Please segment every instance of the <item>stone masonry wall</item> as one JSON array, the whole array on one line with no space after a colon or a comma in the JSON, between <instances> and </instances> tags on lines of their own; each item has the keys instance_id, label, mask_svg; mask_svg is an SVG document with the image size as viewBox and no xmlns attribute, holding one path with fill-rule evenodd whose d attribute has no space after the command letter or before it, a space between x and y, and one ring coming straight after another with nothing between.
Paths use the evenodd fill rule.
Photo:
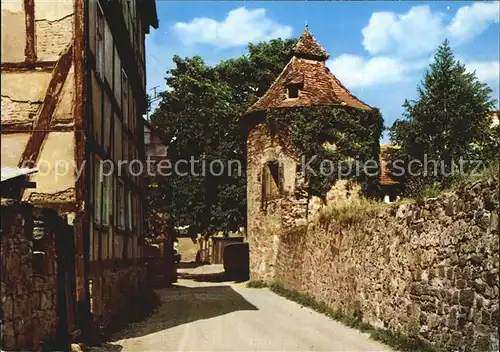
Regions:
<instances>
[{"instance_id":1,"label":"stone masonry wall","mask_svg":"<svg viewBox=\"0 0 500 352\"><path fill-rule=\"evenodd\" d=\"M148 286L146 265L138 264L123 268L104 270L99 277L93 277L90 284L91 308L95 321L99 324L101 328L105 328L112 322L113 316L123 309L127 309L127 305L132 297Z\"/></svg>"},{"instance_id":2,"label":"stone masonry wall","mask_svg":"<svg viewBox=\"0 0 500 352\"><path fill-rule=\"evenodd\" d=\"M57 327L57 315L56 311L57 307L57 264L56 259L57 255L56 250L56 234L46 227L38 230L43 230L43 237L38 244L32 246L33 250L42 249L44 254L37 258L38 262L33 262L32 269L31 298L33 333L33 340L35 344L53 337ZM36 237L36 225L42 221L44 217L39 217L39 221L35 219L33 237ZM36 242L33 239L32 243Z\"/></svg>"},{"instance_id":3,"label":"stone masonry wall","mask_svg":"<svg viewBox=\"0 0 500 352\"><path fill-rule=\"evenodd\" d=\"M427 340L448 350L498 350L499 294L499 239L498 234L499 188L497 179L479 181L467 185L456 191L420 203L394 204L385 206L356 225L344 226L332 219L328 224L316 217L310 220L306 229L282 232L275 241L265 240L266 233L254 233L259 239L249 239L253 255L264 252L273 247L278 250L272 264L273 278L284 283L286 287L310 294L347 314L358 316L370 324ZM269 277L266 272L253 273L253 278ZM254 248L267 243L267 247Z\"/></svg>"},{"instance_id":4,"label":"stone masonry wall","mask_svg":"<svg viewBox=\"0 0 500 352\"><path fill-rule=\"evenodd\" d=\"M274 267L280 243L280 234L294 232L306 226L309 220L321 209L322 201L316 197L309 198L304 188L304 180L300 165L302 161L290 155L296 154L290 144L284 148L282 143L276 138L271 137L266 123L261 122L249 130L247 141L247 226L248 240L250 244L250 267L252 279L259 279L272 280L274 276ZM281 174L283 187L279 198L265 201L262 194L263 170L268 161L278 161L282 170ZM360 185L351 185L349 188L347 180L339 180L326 195L327 201L339 204L359 197Z\"/></svg>"},{"instance_id":5,"label":"stone masonry wall","mask_svg":"<svg viewBox=\"0 0 500 352\"><path fill-rule=\"evenodd\" d=\"M262 236L258 235L250 236L255 245L250 245L250 270L260 278L271 279L274 272L273 266L276 260L278 235L282 230L281 216L291 215L286 206L295 202L294 192L296 175L296 163L282 147L279 143L268 136L269 132L265 122L253 127L249 133L247 144L247 207L248 211L247 218L247 230L249 234L266 234ZM279 160L284 170L284 192L292 197L290 202L283 197L263 203L262 196L262 175L264 166L268 161ZM295 215L292 220L305 223L305 213Z\"/></svg>"},{"instance_id":6,"label":"stone masonry wall","mask_svg":"<svg viewBox=\"0 0 500 352\"><path fill-rule=\"evenodd\" d=\"M39 347L42 342L53 338L56 332L57 323L56 304L57 289L56 282L55 242L54 234L49 231L44 231L42 236L44 255L37 255L34 263L33 246L33 218L32 209L25 205L18 204L6 206L2 203L1 266L1 343L0 348L8 350L35 349Z\"/></svg>"}]
</instances>

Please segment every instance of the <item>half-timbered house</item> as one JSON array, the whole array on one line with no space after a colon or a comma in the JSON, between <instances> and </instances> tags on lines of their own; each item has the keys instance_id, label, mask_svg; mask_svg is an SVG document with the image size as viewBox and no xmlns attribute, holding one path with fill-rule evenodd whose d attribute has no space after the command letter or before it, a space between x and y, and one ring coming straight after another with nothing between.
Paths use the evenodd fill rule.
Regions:
<instances>
[{"instance_id":1,"label":"half-timbered house","mask_svg":"<svg viewBox=\"0 0 500 352\"><path fill-rule=\"evenodd\" d=\"M145 37L151 27L158 28L155 0L59 0L55 3L39 0L10 0L2 3L1 64L2 128L1 167L38 167L39 172L30 177L36 188L21 189L18 198L35 204L54 208L65 215L74 230L76 283L67 289L73 293L67 304L71 323L70 332L78 331L82 324L81 320L91 312L94 321L103 326L108 324L114 312L124 306L128 295L139 289L146 275L142 260L142 238L144 230L144 201L142 176L129 167L133 160L144 160L143 114L146 110ZM120 163L125 166L118 173Z\"/></svg>"}]
</instances>

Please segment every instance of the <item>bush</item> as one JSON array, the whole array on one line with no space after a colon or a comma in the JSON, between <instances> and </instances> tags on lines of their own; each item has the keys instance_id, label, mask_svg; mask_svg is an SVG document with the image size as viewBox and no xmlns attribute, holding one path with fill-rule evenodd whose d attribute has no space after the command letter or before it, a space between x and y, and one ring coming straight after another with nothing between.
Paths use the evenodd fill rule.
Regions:
<instances>
[{"instance_id":1,"label":"bush","mask_svg":"<svg viewBox=\"0 0 500 352\"><path fill-rule=\"evenodd\" d=\"M322 209L319 215L319 220L320 224L325 225L330 224L333 220L340 225L348 226L357 224L370 217L375 212L385 206L387 204L363 198L362 198L357 201L350 202L340 205L334 203Z\"/></svg>"}]
</instances>

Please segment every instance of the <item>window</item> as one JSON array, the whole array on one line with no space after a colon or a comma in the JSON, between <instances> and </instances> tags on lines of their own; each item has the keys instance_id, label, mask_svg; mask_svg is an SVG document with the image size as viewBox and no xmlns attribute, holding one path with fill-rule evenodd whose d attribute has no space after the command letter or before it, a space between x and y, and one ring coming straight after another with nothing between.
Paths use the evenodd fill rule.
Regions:
<instances>
[{"instance_id":1,"label":"window","mask_svg":"<svg viewBox=\"0 0 500 352\"><path fill-rule=\"evenodd\" d=\"M103 188L102 195L103 199L102 208L102 225L110 225L111 204L112 196L112 182L109 164L105 164L103 170Z\"/></svg>"},{"instance_id":2,"label":"window","mask_svg":"<svg viewBox=\"0 0 500 352\"><path fill-rule=\"evenodd\" d=\"M126 200L125 199L125 189L123 180L119 179L118 178L117 189L117 195L118 217L118 222L117 224L119 228L124 229L125 229L125 216L126 212L125 205Z\"/></svg>"},{"instance_id":3,"label":"window","mask_svg":"<svg viewBox=\"0 0 500 352\"><path fill-rule=\"evenodd\" d=\"M127 209L127 220L126 218L127 226L127 230L131 231L133 227L132 218L132 213L133 215L132 208L132 192L129 190L127 193L126 207Z\"/></svg>"},{"instance_id":4,"label":"window","mask_svg":"<svg viewBox=\"0 0 500 352\"><path fill-rule=\"evenodd\" d=\"M295 83L293 83L288 85L288 90L287 94L289 99L299 98L299 93L301 86L302 85Z\"/></svg>"},{"instance_id":5,"label":"window","mask_svg":"<svg viewBox=\"0 0 500 352\"><path fill-rule=\"evenodd\" d=\"M136 229L136 233L139 234L140 234L140 220L141 222L140 213L140 204L139 200L140 198L138 194L136 193L135 197L133 199L133 221Z\"/></svg>"},{"instance_id":6,"label":"window","mask_svg":"<svg viewBox=\"0 0 500 352\"><path fill-rule=\"evenodd\" d=\"M135 109L135 101L134 96L132 90L130 90L130 95L129 93L130 101L129 109L130 121L130 128L133 133L135 133L135 124L136 120Z\"/></svg>"},{"instance_id":7,"label":"window","mask_svg":"<svg viewBox=\"0 0 500 352\"><path fill-rule=\"evenodd\" d=\"M96 70L100 77L104 79L104 63L105 65L104 56L104 25L105 21L103 11L98 1L97 0L97 4L96 35L96 52L95 56L96 60Z\"/></svg>"},{"instance_id":8,"label":"window","mask_svg":"<svg viewBox=\"0 0 500 352\"><path fill-rule=\"evenodd\" d=\"M130 2L130 13L133 23L136 17L136 5L135 0L129 0Z\"/></svg>"},{"instance_id":9,"label":"window","mask_svg":"<svg viewBox=\"0 0 500 352\"><path fill-rule=\"evenodd\" d=\"M111 207L112 197L112 190L110 166L106 163L102 163L102 173L101 170L101 165L102 161L96 158L94 168L94 222L97 224L110 225L110 215L112 211Z\"/></svg>"},{"instance_id":10,"label":"window","mask_svg":"<svg viewBox=\"0 0 500 352\"><path fill-rule=\"evenodd\" d=\"M280 197L283 183L282 167L280 165L278 161L272 161L265 164L263 169L262 186L263 200L266 201L276 199Z\"/></svg>"},{"instance_id":11,"label":"window","mask_svg":"<svg viewBox=\"0 0 500 352\"><path fill-rule=\"evenodd\" d=\"M128 123L128 116L129 106L128 91L129 87L128 86L128 78L124 70L122 69L121 79L122 99L122 112L123 122L126 126Z\"/></svg>"},{"instance_id":12,"label":"window","mask_svg":"<svg viewBox=\"0 0 500 352\"><path fill-rule=\"evenodd\" d=\"M102 223L101 222L101 208L102 190L102 186L100 170L99 166L101 162L97 159L95 160L94 169L94 199L93 203L94 211L94 222L98 224Z\"/></svg>"}]
</instances>

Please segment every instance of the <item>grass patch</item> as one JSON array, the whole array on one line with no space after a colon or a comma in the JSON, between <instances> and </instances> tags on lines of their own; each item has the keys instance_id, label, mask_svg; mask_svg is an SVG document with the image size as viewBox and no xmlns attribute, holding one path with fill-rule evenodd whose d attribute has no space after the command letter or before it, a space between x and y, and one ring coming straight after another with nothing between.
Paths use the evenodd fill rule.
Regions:
<instances>
[{"instance_id":1,"label":"grass patch","mask_svg":"<svg viewBox=\"0 0 500 352\"><path fill-rule=\"evenodd\" d=\"M364 221L377 211L387 206L387 204L364 198L357 199L341 204L332 204L323 208L319 214L319 223L322 225L326 225L334 220L340 225L348 226L358 224Z\"/></svg>"},{"instance_id":2,"label":"grass patch","mask_svg":"<svg viewBox=\"0 0 500 352\"><path fill-rule=\"evenodd\" d=\"M498 180L500 173L500 162L496 161L487 165L473 175L466 175L461 177L457 177L449 181L448 185L444 186L440 183L436 183L428 185L423 188L413 197L402 199L394 203L389 204L382 202L364 198L357 199L347 202L338 204L336 203L328 205L320 210L318 220L320 225L325 226L333 222L341 226L352 226L362 223L384 208L390 206L415 203L420 203L430 198L435 198L446 192L456 191L468 184L481 180L494 179Z\"/></svg>"},{"instance_id":3,"label":"grass patch","mask_svg":"<svg viewBox=\"0 0 500 352\"><path fill-rule=\"evenodd\" d=\"M361 312L353 315L348 315L338 310L334 310L324 302L319 301L307 293L302 293L285 288L283 284L279 281L275 281L268 283L260 281L251 281L246 285L249 287L267 287L273 292L290 300L312 309L319 313L327 316L332 319L340 322L348 327L355 328L363 332L369 333L372 339L380 342L400 351L425 352L440 352L439 348L419 338L412 338L399 333L384 329L376 328L362 321L362 316Z\"/></svg>"},{"instance_id":4,"label":"grass patch","mask_svg":"<svg viewBox=\"0 0 500 352\"><path fill-rule=\"evenodd\" d=\"M246 287L253 288L261 288L268 287L267 283L265 281L261 280L251 280L247 282Z\"/></svg>"},{"instance_id":5,"label":"grass patch","mask_svg":"<svg viewBox=\"0 0 500 352\"><path fill-rule=\"evenodd\" d=\"M500 175L500 161L492 161L481 169L475 171L475 174L470 174L454 177L446 186L440 183L436 183L426 186L413 197L418 201L422 201L428 198L433 198L437 197L443 193L452 191L456 191L470 183L482 180L493 179L498 179Z\"/></svg>"}]
</instances>

